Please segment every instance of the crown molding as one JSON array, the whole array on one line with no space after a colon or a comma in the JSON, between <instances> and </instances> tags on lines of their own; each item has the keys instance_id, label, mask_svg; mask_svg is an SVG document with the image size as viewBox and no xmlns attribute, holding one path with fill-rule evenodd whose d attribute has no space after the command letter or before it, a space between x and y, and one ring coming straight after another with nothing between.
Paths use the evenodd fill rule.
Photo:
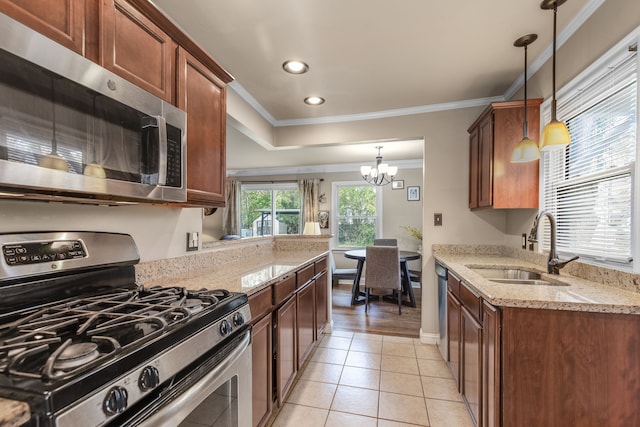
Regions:
<instances>
[{"instance_id":1,"label":"crown molding","mask_svg":"<svg viewBox=\"0 0 640 427\"><path fill-rule=\"evenodd\" d=\"M320 174L346 172L355 172L359 173L360 167L363 163L346 163L344 164L310 165L306 166L281 167L265 168L237 169L227 169L227 177L244 177L267 176L313 174ZM400 172L404 169L423 169L423 159L415 159L413 160L405 160L393 161L393 165L398 167Z\"/></svg>"}]
</instances>

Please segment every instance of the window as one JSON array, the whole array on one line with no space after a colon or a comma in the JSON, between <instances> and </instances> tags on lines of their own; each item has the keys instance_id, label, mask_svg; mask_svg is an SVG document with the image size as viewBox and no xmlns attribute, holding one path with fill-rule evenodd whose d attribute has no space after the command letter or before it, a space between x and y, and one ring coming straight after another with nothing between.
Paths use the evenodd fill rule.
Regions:
<instances>
[{"instance_id":1,"label":"window","mask_svg":"<svg viewBox=\"0 0 640 427\"><path fill-rule=\"evenodd\" d=\"M381 210L381 194L380 187L358 182L333 183L333 197L336 229L334 233L337 240L337 247L364 247L368 245L372 245L376 236L381 234L381 222L380 218Z\"/></svg>"},{"instance_id":2,"label":"window","mask_svg":"<svg viewBox=\"0 0 640 427\"><path fill-rule=\"evenodd\" d=\"M625 41L570 83L558 93L558 119L566 121L571 137L571 144L566 148L542 153L541 161L542 173L542 208L554 214L557 221L557 248L559 252L579 255L583 260L627 270L633 270L634 246L633 236L639 231L633 213L640 219L633 195L637 187L636 178L638 96L637 77L637 54L628 50L629 42ZM550 104L543 106L543 124L550 120ZM545 221L544 247L548 249L549 233L548 222Z\"/></svg>"},{"instance_id":3,"label":"window","mask_svg":"<svg viewBox=\"0 0 640 427\"><path fill-rule=\"evenodd\" d=\"M242 237L273 235L300 234L300 197L297 183L284 183L282 184L250 184L242 185L241 192L241 205L240 209L241 221L241 233Z\"/></svg>"}]
</instances>

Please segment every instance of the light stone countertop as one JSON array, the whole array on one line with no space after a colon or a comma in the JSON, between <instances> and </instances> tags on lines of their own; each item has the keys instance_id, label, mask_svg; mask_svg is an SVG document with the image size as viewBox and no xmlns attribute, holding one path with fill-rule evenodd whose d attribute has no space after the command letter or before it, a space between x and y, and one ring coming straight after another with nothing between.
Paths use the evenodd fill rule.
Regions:
<instances>
[{"instance_id":1,"label":"light stone countertop","mask_svg":"<svg viewBox=\"0 0 640 427\"><path fill-rule=\"evenodd\" d=\"M144 286L173 286L184 287L191 290L208 289L224 289L234 292L242 292L250 295L292 274L300 267L315 261L327 255L328 251L308 250L298 251L275 251L270 254L265 254L250 260L240 260L209 268L190 271L176 276L168 277L147 282Z\"/></svg>"},{"instance_id":2,"label":"light stone countertop","mask_svg":"<svg viewBox=\"0 0 640 427\"><path fill-rule=\"evenodd\" d=\"M20 426L29 421L30 417L30 412L28 404L24 402L21 402L8 399L0 398L0 426L13 427Z\"/></svg>"},{"instance_id":3,"label":"light stone countertop","mask_svg":"<svg viewBox=\"0 0 640 427\"><path fill-rule=\"evenodd\" d=\"M457 277L472 287L486 300L495 306L562 310L630 314L640 314L640 293L570 275L561 270L560 275L551 275L538 265L519 258L501 254L444 253L436 251L434 258L449 269ZM500 267L515 267L533 270L542 273L543 278L564 283L569 286L527 285L517 285L492 282L469 268L469 266Z\"/></svg>"}]
</instances>

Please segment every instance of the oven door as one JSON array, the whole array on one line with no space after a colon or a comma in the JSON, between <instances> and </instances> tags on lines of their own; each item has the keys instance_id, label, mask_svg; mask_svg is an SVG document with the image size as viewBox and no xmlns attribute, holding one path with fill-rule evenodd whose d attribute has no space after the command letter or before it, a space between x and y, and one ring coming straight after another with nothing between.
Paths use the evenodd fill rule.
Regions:
<instances>
[{"instance_id":1,"label":"oven door","mask_svg":"<svg viewBox=\"0 0 640 427\"><path fill-rule=\"evenodd\" d=\"M187 372L167 386L159 387L153 402L147 402L143 408L131 407L123 415L126 419L117 418L113 421L119 426L139 426L143 427L203 425L221 427L250 427L252 420L252 370L251 329L249 328L222 348L214 352L191 368Z\"/></svg>"}]
</instances>

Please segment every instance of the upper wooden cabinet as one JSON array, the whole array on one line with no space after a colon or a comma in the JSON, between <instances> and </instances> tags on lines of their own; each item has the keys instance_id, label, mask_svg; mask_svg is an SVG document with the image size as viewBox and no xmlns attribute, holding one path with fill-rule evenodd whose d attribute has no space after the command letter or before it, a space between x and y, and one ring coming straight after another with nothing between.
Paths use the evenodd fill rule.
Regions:
<instances>
[{"instance_id":1,"label":"upper wooden cabinet","mask_svg":"<svg viewBox=\"0 0 640 427\"><path fill-rule=\"evenodd\" d=\"M539 161L524 163L510 163L513 147L522 139L524 114L523 101L491 103L468 129L470 137L469 194L469 207L473 209L491 207L498 209L511 208L538 208ZM539 138L539 109L542 99L532 99L527 101L527 115L530 138L536 142Z\"/></svg>"},{"instance_id":2,"label":"upper wooden cabinet","mask_svg":"<svg viewBox=\"0 0 640 427\"><path fill-rule=\"evenodd\" d=\"M73 0L0 0L0 12L5 14L50 38L62 45L84 56L85 44L85 2Z\"/></svg>"},{"instance_id":3,"label":"upper wooden cabinet","mask_svg":"<svg viewBox=\"0 0 640 427\"><path fill-rule=\"evenodd\" d=\"M225 206L226 124L226 84L192 55L179 47L178 52L178 65L177 106L187 112L187 203L208 206Z\"/></svg>"},{"instance_id":4,"label":"upper wooden cabinet","mask_svg":"<svg viewBox=\"0 0 640 427\"><path fill-rule=\"evenodd\" d=\"M134 7L122 0L102 0L100 12L101 34L100 41L101 65L151 93L171 103L174 90L172 69L175 59L175 45L170 36Z\"/></svg>"}]
</instances>

